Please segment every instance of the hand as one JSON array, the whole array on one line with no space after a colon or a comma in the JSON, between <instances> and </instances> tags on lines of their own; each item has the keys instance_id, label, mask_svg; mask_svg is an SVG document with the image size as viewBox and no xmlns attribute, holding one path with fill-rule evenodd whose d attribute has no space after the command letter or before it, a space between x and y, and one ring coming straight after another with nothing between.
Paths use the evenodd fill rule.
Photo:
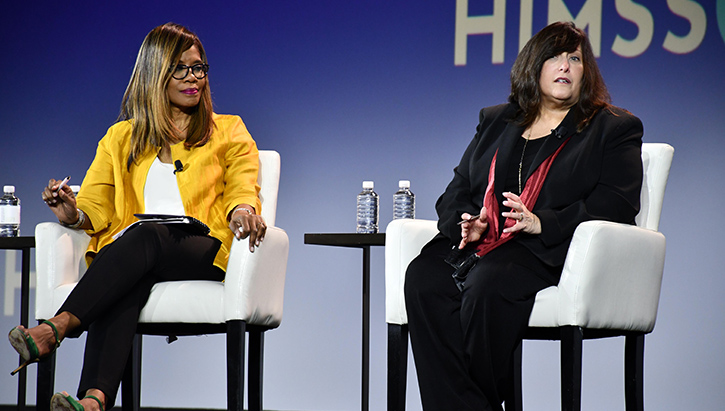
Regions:
<instances>
[{"instance_id":1,"label":"hand","mask_svg":"<svg viewBox=\"0 0 725 411\"><path fill-rule=\"evenodd\" d=\"M251 209L240 206L232 213L229 223L229 228L237 239L243 239L249 237L249 246L250 252L255 252L255 246L259 246L263 240L266 232L267 226L262 216L246 211Z\"/></svg>"},{"instance_id":2,"label":"hand","mask_svg":"<svg viewBox=\"0 0 725 411\"><path fill-rule=\"evenodd\" d=\"M461 236L462 238L458 248L462 249L469 243L478 241L483 235L488 227L486 208L482 207L478 218L472 220L472 216L468 213L461 214L462 222L460 223L461 229Z\"/></svg>"},{"instance_id":3,"label":"hand","mask_svg":"<svg viewBox=\"0 0 725 411\"><path fill-rule=\"evenodd\" d=\"M80 217L76 205L76 199L74 193L68 185L64 185L59 191L60 180L50 179L47 185L42 192L42 199L61 222L68 224L76 223Z\"/></svg>"},{"instance_id":4,"label":"hand","mask_svg":"<svg viewBox=\"0 0 725 411\"><path fill-rule=\"evenodd\" d=\"M521 231L530 234L541 234L541 224L539 218L533 213L529 211L518 196L510 192L506 192L502 194L507 200L503 201L503 205L512 209L514 211L506 212L501 212L502 216L508 218L516 220L518 222L513 226L503 230L504 233L509 233Z\"/></svg>"}]
</instances>

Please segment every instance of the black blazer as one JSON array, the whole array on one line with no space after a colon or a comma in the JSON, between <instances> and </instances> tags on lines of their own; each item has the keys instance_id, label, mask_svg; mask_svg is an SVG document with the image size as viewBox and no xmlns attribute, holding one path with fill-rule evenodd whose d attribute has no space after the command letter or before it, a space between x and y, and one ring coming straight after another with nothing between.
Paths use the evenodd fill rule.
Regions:
<instances>
[{"instance_id":1,"label":"black blazer","mask_svg":"<svg viewBox=\"0 0 725 411\"><path fill-rule=\"evenodd\" d=\"M540 235L517 234L515 240L529 249L541 260L553 267L562 265L575 229L581 222L598 219L632 224L638 212L643 173L641 155L643 128L641 120L616 106L596 114L581 133L576 132L577 120L572 110L546 140L530 168L529 174L571 136L569 141L552 164L535 205L532 210L540 219L542 231ZM454 171L454 177L436 203L436 209L439 217L438 230L454 244L460 243L460 215L464 212L477 215L482 205L490 166L494 153L498 150L494 187L501 211L507 210L501 204L504 199L502 195L504 184L511 162L520 160L513 159L511 154L524 129L512 120L517 108L510 103L482 109L476 134Z\"/></svg>"}]
</instances>

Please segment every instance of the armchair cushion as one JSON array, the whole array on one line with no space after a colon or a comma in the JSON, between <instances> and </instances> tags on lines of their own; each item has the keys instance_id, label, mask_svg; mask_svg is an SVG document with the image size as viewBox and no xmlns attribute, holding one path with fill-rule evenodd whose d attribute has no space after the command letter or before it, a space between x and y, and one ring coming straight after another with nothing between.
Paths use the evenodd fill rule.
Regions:
<instances>
[{"instance_id":1,"label":"armchair cushion","mask_svg":"<svg viewBox=\"0 0 725 411\"><path fill-rule=\"evenodd\" d=\"M601 221L590 221L581 224L575 232L558 286L539 291L529 322L529 327L543 327L576 326L588 328L650 332L654 326L659 299L664 261L665 239L661 233L630 225Z\"/></svg>"},{"instance_id":2,"label":"armchair cushion","mask_svg":"<svg viewBox=\"0 0 725 411\"><path fill-rule=\"evenodd\" d=\"M277 327L281 323L283 295L288 249L288 238L283 229L269 226L264 242L253 254L249 251L246 240L234 241L224 283L209 281L186 281L164 282L155 285L147 303L140 315L140 323L203 323L220 324L230 320L245 320L248 324L259 325L271 328ZM90 237L82 231L69 229L56 223L41 223L36 228L36 257L37 271L45 275L40 275L37 287L36 319L52 318L85 272L85 261L83 257Z\"/></svg>"},{"instance_id":3,"label":"armchair cushion","mask_svg":"<svg viewBox=\"0 0 725 411\"><path fill-rule=\"evenodd\" d=\"M36 270L38 274L36 290L36 319L47 319L53 317L79 280L87 269L84 257L90 238L84 231L70 229L55 223L41 223L36 226L35 232L36 248Z\"/></svg>"},{"instance_id":4,"label":"armchair cushion","mask_svg":"<svg viewBox=\"0 0 725 411\"><path fill-rule=\"evenodd\" d=\"M589 221L580 225L575 232L559 284L539 291L529 323L529 327L554 327L573 325L589 328L614 329L649 332L653 329L655 323L664 262L665 238L661 233L630 225L601 221ZM435 221L423 220L395 220L389 224L386 230L386 321L391 324L408 324L403 290L406 270L411 260L417 256L424 245L438 233Z\"/></svg>"},{"instance_id":5,"label":"armchair cushion","mask_svg":"<svg viewBox=\"0 0 725 411\"><path fill-rule=\"evenodd\" d=\"M398 219L391 222L386 229L385 260L386 284L386 322L390 324L408 324L404 294L405 273L409 264L420 252L423 246L429 242L438 232L436 221L417 219Z\"/></svg>"}]
</instances>

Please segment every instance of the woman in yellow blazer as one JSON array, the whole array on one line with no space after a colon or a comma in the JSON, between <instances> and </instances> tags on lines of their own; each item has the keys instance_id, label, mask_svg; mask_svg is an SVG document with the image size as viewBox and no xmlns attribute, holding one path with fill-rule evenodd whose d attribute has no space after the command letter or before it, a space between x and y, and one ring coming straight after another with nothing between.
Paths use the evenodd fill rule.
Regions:
<instances>
[{"instance_id":1,"label":"woman in yellow blazer","mask_svg":"<svg viewBox=\"0 0 725 411\"><path fill-rule=\"evenodd\" d=\"M22 367L52 353L66 336L75 337L88 330L82 374L76 400L65 392L54 395L50 404L53 410L102 410L113 406L141 310L147 301L151 288L156 282L180 280L223 280L232 240L249 238L250 252L263 240L267 225L261 216L257 182L258 154L256 146L240 117L213 113L207 75L209 67L203 47L198 37L183 26L168 23L151 30L141 46L132 76L124 96L119 122L111 127L101 141L77 199L65 183L51 179L42 196L62 225L84 230L93 237L86 253L89 269L54 317L31 330L18 325L9 334L11 343L25 361ZM192 231L185 225L142 224L123 231L136 220L137 213L188 215L206 224L210 230L208 234Z\"/></svg>"}]
</instances>

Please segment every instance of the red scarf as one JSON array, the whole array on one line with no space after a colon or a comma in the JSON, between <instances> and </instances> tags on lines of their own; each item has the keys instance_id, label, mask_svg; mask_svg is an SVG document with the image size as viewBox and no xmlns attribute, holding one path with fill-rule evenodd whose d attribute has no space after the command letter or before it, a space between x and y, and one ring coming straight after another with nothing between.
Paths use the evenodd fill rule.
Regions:
<instances>
[{"instance_id":1,"label":"red scarf","mask_svg":"<svg viewBox=\"0 0 725 411\"><path fill-rule=\"evenodd\" d=\"M476 248L477 250L476 254L481 257L501 245L513 238L517 232L511 232L503 233L499 228L499 205L494 192L494 186L497 151L492 160L489 172L488 184L484 196L484 205L486 209L487 222L489 226L485 236L479 243ZM528 210L533 210L542 187L551 166L554 160L569 141L569 138L535 170L527 180L523 191L519 197ZM504 229L514 226L518 221L514 219L507 218L504 223Z\"/></svg>"}]
</instances>

